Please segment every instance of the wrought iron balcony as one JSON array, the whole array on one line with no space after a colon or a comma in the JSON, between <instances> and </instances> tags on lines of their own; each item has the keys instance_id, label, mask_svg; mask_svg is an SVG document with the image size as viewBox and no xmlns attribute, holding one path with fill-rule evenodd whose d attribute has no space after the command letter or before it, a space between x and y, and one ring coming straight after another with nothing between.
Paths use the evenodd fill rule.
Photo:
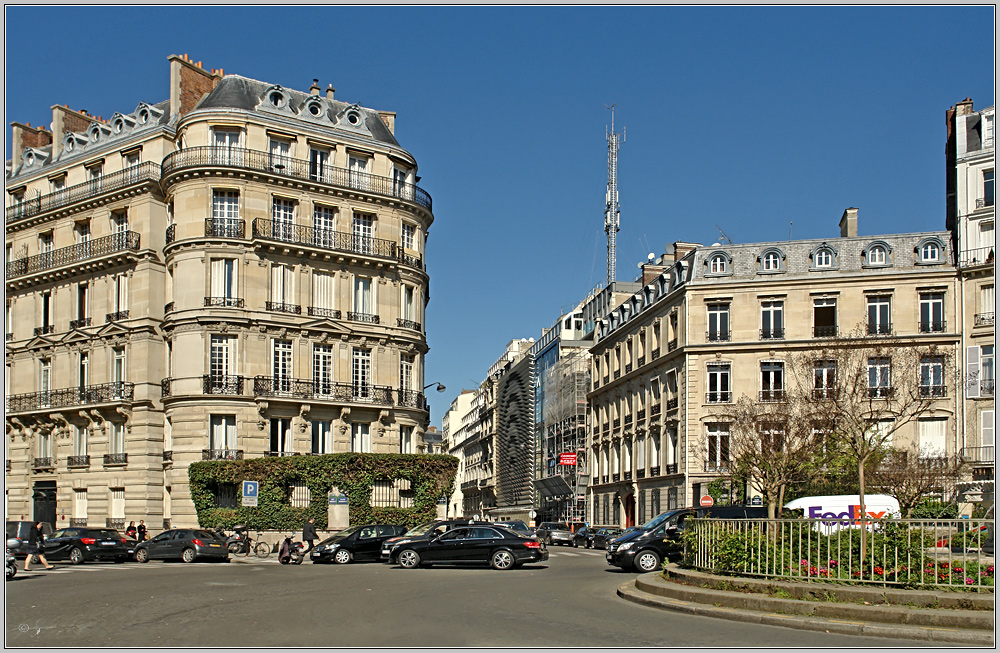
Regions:
<instances>
[{"instance_id":1,"label":"wrought iron balcony","mask_svg":"<svg viewBox=\"0 0 1000 653\"><path fill-rule=\"evenodd\" d=\"M961 251L959 258L959 266L963 267L980 265L992 263L994 259L994 247L989 246L985 247L977 248Z\"/></svg>"},{"instance_id":2,"label":"wrought iron balcony","mask_svg":"<svg viewBox=\"0 0 1000 653\"><path fill-rule=\"evenodd\" d=\"M760 340L780 340L785 338L784 329L780 328L773 328L769 329L760 329Z\"/></svg>"},{"instance_id":3,"label":"wrought iron balcony","mask_svg":"<svg viewBox=\"0 0 1000 653\"><path fill-rule=\"evenodd\" d=\"M424 394L418 391L412 390L397 390L396 406L415 408L421 410L429 410L429 404Z\"/></svg>"},{"instance_id":4,"label":"wrought iron balcony","mask_svg":"<svg viewBox=\"0 0 1000 653\"><path fill-rule=\"evenodd\" d=\"M646 416L646 411L644 407L643 409L639 409L637 412L637 420L641 421L645 420Z\"/></svg>"},{"instance_id":5,"label":"wrought iron balcony","mask_svg":"<svg viewBox=\"0 0 1000 653\"><path fill-rule=\"evenodd\" d=\"M783 402L786 398L786 392L782 389L768 389L759 391L759 400L762 402Z\"/></svg>"},{"instance_id":6,"label":"wrought iron balcony","mask_svg":"<svg viewBox=\"0 0 1000 653\"><path fill-rule=\"evenodd\" d=\"M677 349L679 345L678 339L673 339L669 341L668 342L668 353Z\"/></svg>"},{"instance_id":7,"label":"wrought iron balcony","mask_svg":"<svg viewBox=\"0 0 1000 653\"><path fill-rule=\"evenodd\" d=\"M707 392L706 403L730 403L732 400L732 395L731 391L718 391L714 392Z\"/></svg>"},{"instance_id":8,"label":"wrought iron balcony","mask_svg":"<svg viewBox=\"0 0 1000 653\"><path fill-rule=\"evenodd\" d=\"M166 463L167 462L173 462L173 450L164 450L162 453L162 462Z\"/></svg>"},{"instance_id":9,"label":"wrought iron balcony","mask_svg":"<svg viewBox=\"0 0 1000 653\"><path fill-rule=\"evenodd\" d=\"M315 399L349 403L363 403L381 405L407 405L404 403L396 403L406 400L412 402L417 401L409 395L395 396L392 388L382 386L360 385L309 380L286 377L256 376L254 380L254 396L283 397L298 399Z\"/></svg>"},{"instance_id":10,"label":"wrought iron balcony","mask_svg":"<svg viewBox=\"0 0 1000 653\"><path fill-rule=\"evenodd\" d=\"M652 404L650 408L650 412L651 416L656 416L661 414L661 406L659 402L657 402Z\"/></svg>"},{"instance_id":11,"label":"wrought iron balcony","mask_svg":"<svg viewBox=\"0 0 1000 653\"><path fill-rule=\"evenodd\" d=\"M614 371L613 375L614 379L617 379L621 377L621 369L618 369Z\"/></svg>"},{"instance_id":12,"label":"wrought iron balcony","mask_svg":"<svg viewBox=\"0 0 1000 653\"><path fill-rule=\"evenodd\" d=\"M204 307L221 307L244 308L244 298L220 297L204 297Z\"/></svg>"},{"instance_id":13,"label":"wrought iron balcony","mask_svg":"<svg viewBox=\"0 0 1000 653\"><path fill-rule=\"evenodd\" d=\"M347 312L347 319L351 321L379 324L380 320L378 314L372 314L356 312Z\"/></svg>"},{"instance_id":14,"label":"wrought iron balcony","mask_svg":"<svg viewBox=\"0 0 1000 653\"><path fill-rule=\"evenodd\" d=\"M32 469L36 470L49 469L54 469L55 465L54 458L50 457L34 457L32 463Z\"/></svg>"},{"instance_id":15,"label":"wrought iron balcony","mask_svg":"<svg viewBox=\"0 0 1000 653\"><path fill-rule=\"evenodd\" d=\"M104 454L103 461L104 466L122 466L127 465L127 453L113 453L111 454Z\"/></svg>"},{"instance_id":16,"label":"wrought iron balcony","mask_svg":"<svg viewBox=\"0 0 1000 653\"><path fill-rule=\"evenodd\" d=\"M620 428L621 424L621 419L620 417L618 418L614 418L613 421L613 427L617 429L618 428Z\"/></svg>"},{"instance_id":17,"label":"wrought iron balcony","mask_svg":"<svg viewBox=\"0 0 1000 653\"><path fill-rule=\"evenodd\" d=\"M203 390L205 394L243 395L244 377L237 375L203 375Z\"/></svg>"},{"instance_id":18,"label":"wrought iron balcony","mask_svg":"<svg viewBox=\"0 0 1000 653\"><path fill-rule=\"evenodd\" d=\"M12 395L6 398L7 411L12 413L62 407L73 407L85 405L133 401L134 384L125 382L114 382L105 384L85 386L78 388L68 388L39 392Z\"/></svg>"},{"instance_id":19,"label":"wrought iron balcony","mask_svg":"<svg viewBox=\"0 0 1000 653\"><path fill-rule=\"evenodd\" d=\"M267 311L294 314L298 315L301 314L301 308L299 305L287 304L282 302L266 301L265 304L265 308Z\"/></svg>"},{"instance_id":20,"label":"wrought iron balcony","mask_svg":"<svg viewBox=\"0 0 1000 653\"><path fill-rule=\"evenodd\" d=\"M413 330L420 331L421 327L420 323L415 321L397 318L397 325L402 328L412 329Z\"/></svg>"},{"instance_id":21,"label":"wrought iron balcony","mask_svg":"<svg viewBox=\"0 0 1000 653\"><path fill-rule=\"evenodd\" d=\"M338 309L333 309L314 307L307 307L307 313L309 316L322 317L327 317L335 319L341 319L341 311Z\"/></svg>"},{"instance_id":22,"label":"wrought iron balcony","mask_svg":"<svg viewBox=\"0 0 1000 653\"><path fill-rule=\"evenodd\" d=\"M125 518L106 518L106 528L113 528L119 530L123 530L125 527Z\"/></svg>"},{"instance_id":23,"label":"wrought iron balcony","mask_svg":"<svg viewBox=\"0 0 1000 653\"><path fill-rule=\"evenodd\" d=\"M165 304L164 307L164 313L165 315L174 311L175 307L175 302L171 301L171 302Z\"/></svg>"},{"instance_id":24,"label":"wrought iron balcony","mask_svg":"<svg viewBox=\"0 0 1000 653\"><path fill-rule=\"evenodd\" d=\"M87 199L150 181L158 181L160 177L160 165L152 162L145 162L118 172L100 176L100 177L32 199L26 199L6 208L6 219L8 223L60 208Z\"/></svg>"},{"instance_id":25,"label":"wrought iron balcony","mask_svg":"<svg viewBox=\"0 0 1000 653\"><path fill-rule=\"evenodd\" d=\"M813 388L813 399L833 399L840 395L837 388L833 387L822 387L820 388Z\"/></svg>"},{"instance_id":26,"label":"wrought iron balcony","mask_svg":"<svg viewBox=\"0 0 1000 653\"><path fill-rule=\"evenodd\" d=\"M365 256L394 260L404 265L423 269L422 259L404 253L404 249L393 241L324 228L293 224L289 222L269 220L258 218L252 222L252 238L261 240L282 242Z\"/></svg>"},{"instance_id":27,"label":"wrought iron balcony","mask_svg":"<svg viewBox=\"0 0 1000 653\"><path fill-rule=\"evenodd\" d=\"M974 326L978 327L983 326L995 326L995 312L989 312L987 313L983 313L975 314L974 319Z\"/></svg>"},{"instance_id":28,"label":"wrought iron balcony","mask_svg":"<svg viewBox=\"0 0 1000 653\"><path fill-rule=\"evenodd\" d=\"M717 463L715 462L707 462L706 461L704 471L711 473L728 474L729 472L728 462Z\"/></svg>"},{"instance_id":29,"label":"wrought iron balcony","mask_svg":"<svg viewBox=\"0 0 1000 653\"><path fill-rule=\"evenodd\" d=\"M644 469L638 469L636 472L637 479L644 479L646 475L646 470Z\"/></svg>"},{"instance_id":30,"label":"wrought iron balcony","mask_svg":"<svg viewBox=\"0 0 1000 653\"><path fill-rule=\"evenodd\" d=\"M671 463L666 465L665 464L664 475L669 475L678 473L678 463Z\"/></svg>"},{"instance_id":31,"label":"wrought iron balcony","mask_svg":"<svg viewBox=\"0 0 1000 653\"><path fill-rule=\"evenodd\" d=\"M940 333L946 331L946 321L942 320L943 321L919 321L919 331L922 333Z\"/></svg>"},{"instance_id":32,"label":"wrought iron balcony","mask_svg":"<svg viewBox=\"0 0 1000 653\"><path fill-rule=\"evenodd\" d=\"M711 331L707 332L706 337L707 341L711 342L730 341L731 338L731 334L729 330L723 331Z\"/></svg>"},{"instance_id":33,"label":"wrought iron balcony","mask_svg":"<svg viewBox=\"0 0 1000 653\"><path fill-rule=\"evenodd\" d=\"M632 363L627 363L625 366L625 373L627 374L631 372L633 368L633 367Z\"/></svg>"},{"instance_id":34,"label":"wrought iron balcony","mask_svg":"<svg viewBox=\"0 0 1000 653\"><path fill-rule=\"evenodd\" d=\"M116 322L125 320L129 319L129 310L125 310L106 314L106 323Z\"/></svg>"},{"instance_id":35,"label":"wrought iron balcony","mask_svg":"<svg viewBox=\"0 0 1000 653\"><path fill-rule=\"evenodd\" d=\"M921 385L919 388L920 397L945 397L947 393L947 389L945 385Z\"/></svg>"},{"instance_id":36,"label":"wrought iron balcony","mask_svg":"<svg viewBox=\"0 0 1000 653\"><path fill-rule=\"evenodd\" d=\"M181 170L198 167L223 168L234 168L267 173L276 176L307 180L317 184L337 187L402 199L432 210L432 200L428 193L415 185L400 182L390 177L384 177L331 166L319 166L308 160L274 155L268 152L239 148L224 148L207 146L187 148L170 154L163 160L162 173L165 178Z\"/></svg>"},{"instance_id":37,"label":"wrought iron balcony","mask_svg":"<svg viewBox=\"0 0 1000 653\"><path fill-rule=\"evenodd\" d=\"M677 397L667 399L666 406L668 411L673 410L678 408L678 403L679 401Z\"/></svg>"},{"instance_id":38,"label":"wrought iron balcony","mask_svg":"<svg viewBox=\"0 0 1000 653\"><path fill-rule=\"evenodd\" d=\"M173 243L176 238L176 224L172 224L168 226L165 232L165 244L169 245L169 244Z\"/></svg>"},{"instance_id":39,"label":"wrought iron balcony","mask_svg":"<svg viewBox=\"0 0 1000 653\"><path fill-rule=\"evenodd\" d=\"M244 450L228 449L202 449L202 460L244 460Z\"/></svg>"},{"instance_id":40,"label":"wrought iron balcony","mask_svg":"<svg viewBox=\"0 0 1000 653\"><path fill-rule=\"evenodd\" d=\"M246 231L244 220L233 218L207 218L205 221L205 236L209 237L231 239L244 239Z\"/></svg>"},{"instance_id":41,"label":"wrought iron balcony","mask_svg":"<svg viewBox=\"0 0 1000 653\"><path fill-rule=\"evenodd\" d=\"M91 326L92 322L92 317L86 317L75 320L71 320L69 324L71 329L76 329Z\"/></svg>"},{"instance_id":42,"label":"wrought iron balcony","mask_svg":"<svg viewBox=\"0 0 1000 653\"><path fill-rule=\"evenodd\" d=\"M54 333L54 326L52 324L34 328L34 336L37 336Z\"/></svg>"},{"instance_id":43,"label":"wrought iron balcony","mask_svg":"<svg viewBox=\"0 0 1000 653\"><path fill-rule=\"evenodd\" d=\"M994 446L985 446L981 447L964 447L961 451L961 457L963 461L975 464L993 465L995 461L995 455Z\"/></svg>"},{"instance_id":44,"label":"wrought iron balcony","mask_svg":"<svg viewBox=\"0 0 1000 653\"><path fill-rule=\"evenodd\" d=\"M90 463L90 455L77 455L75 456L69 456L67 459L67 466L71 468L76 468L89 467Z\"/></svg>"},{"instance_id":45,"label":"wrought iron balcony","mask_svg":"<svg viewBox=\"0 0 1000 653\"><path fill-rule=\"evenodd\" d=\"M91 240L22 259L10 261L6 264L7 277L12 278L70 265L127 251L138 252L141 236L135 231L126 231Z\"/></svg>"},{"instance_id":46,"label":"wrought iron balcony","mask_svg":"<svg viewBox=\"0 0 1000 653\"><path fill-rule=\"evenodd\" d=\"M171 378L165 378L160 381L161 391L161 397L165 398L171 396Z\"/></svg>"},{"instance_id":47,"label":"wrought iron balcony","mask_svg":"<svg viewBox=\"0 0 1000 653\"><path fill-rule=\"evenodd\" d=\"M627 426L632 424L633 422L633 417L631 414L627 414L624 418L624 424Z\"/></svg>"},{"instance_id":48,"label":"wrought iron balcony","mask_svg":"<svg viewBox=\"0 0 1000 653\"><path fill-rule=\"evenodd\" d=\"M620 473L612 473L611 478L612 482L619 482L621 478L621 477Z\"/></svg>"},{"instance_id":49,"label":"wrought iron balcony","mask_svg":"<svg viewBox=\"0 0 1000 653\"><path fill-rule=\"evenodd\" d=\"M893 394L893 388L888 386L883 386L879 387L868 387L868 394L869 398L890 398Z\"/></svg>"},{"instance_id":50,"label":"wrought iron balcony","mask_svg":"<svg viewBox=\"0 0 1000 653\"><path fill-rule=\"evenodd\" d=\"M650 356L651 360L657 360L660 356L662 351L658 348L654 348L651 352Z\"/></svg>"},{"instance_id":51,"label":"wrought iron balcony","mask_svg":"<svg viewBox=\"0 0 1000 653\"><path fill-rule=\"evenodd\" d=\"M266 457L287 457L303 455L299 452L287 451L269 451L264 451L263 455Z\"/></svg>"},{"instance_id":52,"label":"wrought iron balcony","mask_svg":"<svg viewBox=\"0 0 1000 653\"><path fill-rule=\"evenodd\" d=\"M70 518L70 526L75 528L80 527L78 528L83 528L87 527L88 523L88 519L85 517L81 518Z\"/></svg>"},{"instance_id":53,"label":"wrought iron balcony","mask_svg":"<svg viewBox=\"0 0 1000 653\"><path fill-rule=\"evenodd\" d=\"M838 327L835 325L826 325L822 326L813 326L813 336L817 338L836 337L838 334Z\"/></svg>"},{"instance_id":54,"label":"wrought iron balcony","mask_svg":"<svg viewBox=\"0 0 1000 653\"><path fill-rule=\"evenodd\" d=\"M623 480L627 481L631 481L633 475L631 471L625 471L623 474Z\"/></svg>"},{"instance_id":55,"label":"wrought iron balcony","mask_svg":"<svg viewBox=\"0 0 1000 653\"><path fill-rule=\"evenodd\" d=\"M867 335L884 336L891 336L893 332L891 323L875 324L868 323L867 328Z\"/></svg>"},{"instance_id":56,"label":"wrought iron balcony","mask_svg":"<svg viewBox=\"0 0 1000 653\"><path fill-rule=\"evenodd\" d=\"M660 476L660 467L658 466L651 466L650 469L650 477Z\"/></svg>"}]
</instances>

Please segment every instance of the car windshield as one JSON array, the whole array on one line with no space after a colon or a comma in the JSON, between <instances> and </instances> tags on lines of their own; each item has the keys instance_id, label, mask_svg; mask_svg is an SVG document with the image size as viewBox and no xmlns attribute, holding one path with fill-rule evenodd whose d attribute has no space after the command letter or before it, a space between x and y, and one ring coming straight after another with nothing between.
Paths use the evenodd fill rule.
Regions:
<instances>
[{"instance_id":1,"label":"car windshield","mask_svg":"<svg viewBox=\"0 0 1000 653\"><path fill-rule=\"evenodd\" d=\"M434 521L430 521L432 522L427 522L414 527L406 532L406 536L418 536L423 535L430 531L438 522Z\"/></svg>"},{"instance_id":2,"label":"car windshield","mask_svg":"<svg viewBox=\"0 0 1000 653\"><path fill-rule=\"evenodd\" d=\"M669 511L656 517L639 527L639 530L647 531L653 530L679 511Z\"/></svg>"},{"instance_id":3,"label":"car windshield","mask_svg":"<svg viewBox=\"0 0 1000 653\"><path fill-rule=\"evenodd\" d=\"M549 530L569 530L568 524L560 523L551 523L547 525Z\"/></svg>"},{"instance_id":4,"label":"car windshield","mask_svg":"<svg viewBox=\"0 0 1000 653\"><path fill-rule=\"evenodd\" d=\"M92 529L90 532L90 536L96 538L106 538L121 539L122 537L116 530L108 529Z\"/></svg>"},{"instance_id":5,"label":"car windshield","mask_svg":"<svg viewBox=\"0 0 1000 653\"><path fill-rule=\"evenodd\" d=\"M351 527L341 531L323 542L324 543L335 541L339 541L347 537L363 528L365 526L360 525Z\"/></svg>"}]
</instances>

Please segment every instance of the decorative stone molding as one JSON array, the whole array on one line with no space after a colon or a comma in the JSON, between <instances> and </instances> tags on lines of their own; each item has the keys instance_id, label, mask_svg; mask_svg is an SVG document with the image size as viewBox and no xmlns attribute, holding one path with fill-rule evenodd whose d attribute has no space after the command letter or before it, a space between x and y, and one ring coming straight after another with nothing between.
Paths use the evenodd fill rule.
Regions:
<instances>
[{"instance_id":1,"label":"decorative stone molding","mask_svg":"<svg viewBox=\"0 0 1000 653\"><path fill-rule=\"evenodd\" d=\"M106 421L100 413L99 409L91 409L90 415L94 417L97 425L94 429L100 428L102 434L107 436L107 428Z\"/></svg>"},{"instance_id":2,"label":"decorative stone molding","mask_svg":"<svg viewBox=\"0 0 1000 653\"><path fill-rule=\"evenodd\" d=\"M257 423L258 429L262 431L266 428L267 422L265 417L265 413L268 407L268 401L258 400L256 402L258 416Z\"/></svg>"},{"instance_id":3,"label":"decorative stone molding","mask_svg":"<svg viewBox=\"0 0 1000 653\"><path fill-rule=\"evenodd\" d=\"M8 417L8 422L14 426L11 432L11 440L13 441L16 434L21 436L22 441L27 441L31 436L31 429L27 426L16 417Z\"/></svg>"},{"instance_id":4,"label":"decorative stone molding","mask_svg":"<svg viewBox=\"0 0 1000 653\"><path fill-rule=\"evenodd\" d=\"M54 432L58 438L60 433L65 437L69 437L71 432L70 424L61 413L55 412L48 415L50 420L59 425L55 427Z\"/></svg>"},{"instance_id":5,"label":"decorative stone molding","mask_svg":"<svg viewBox=\"0 0 1000 653\"><path fill-rule=\"evenodd\" d=\"M345 435L348 429L348 425L350 422L350 407L342 407L339 417L334 420L340 431L341 436Z\"/></svg>"},{"instance_id":6,"label":"decorative stone molding","mask_svg":"<svg viewBox=\"0 0 1000 653\"><path fill-rule=\"evenodd\" d=\"M132 430L132 408L129 406L117 406L115 411L119 414L123 415L125 418L124 426L127 433L131 434Z\"/></svg>"},{"instance_id":7,"label":"decorative stone molding","mask_svg":"<svg viewBox=\"0 0 1000 653\"><path fill-rule=\"evenodd\" d=\"M295 418L298 422L298 428L300 433L304 433L308 430L309 424L307 417L312 405L306 404L302 404L300 407L298 416Z\"/></svg>"},{"instance_id":8,"label":"decorative stone molding","mask_svg":"<svg viewBox=\"0 0 1000 653\"><path fill-rule=\"evenodd\" d=\"M384 437L386 429L391 425L391 415L389 409L383 409L380 413L378 419L378 426L376 427L379 437Z\"/></svg>"}]
</instances>

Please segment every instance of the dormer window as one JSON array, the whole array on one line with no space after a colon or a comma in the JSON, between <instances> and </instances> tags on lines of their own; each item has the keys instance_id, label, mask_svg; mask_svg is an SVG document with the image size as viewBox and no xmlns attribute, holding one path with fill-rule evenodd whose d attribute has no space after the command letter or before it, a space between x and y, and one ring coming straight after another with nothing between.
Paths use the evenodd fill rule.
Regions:
<instances>
[{"instance_id":1,"label":"dormer window","mask_svg":"<svg viewBox=\"0 0 1000 653\"><path fill-rule=\"evenodd\" d=\"M764 250L758 259L758 273L777 273L785 271L785 254L776 248L770 248Z\"/></svg>"},{"instance_id":2,"label":"dormer window","mask_svg":"<svg viewBox=\"0 0 1000 653\"><path fill-rule=\"evenodd\" d=\"M892 251L889 245L883 241L876 241L868 245L863 252L863 267L885 267L892 266L893 262L892 257Z\"/></svg>"},{"instance_id":3,"label":"dormer window","mask_svg":"<svg viewBox=\"0 0 1000 653\"><path fill-rule=\"evenodd\" d=\"M944 254L944 245L942 241L935 237L927 238L921 241L916 248L918 264L937 264L943 262Z\"/></svg>"},{"instance_id":4,"label":"dormer window","mask_svg":"<svg viewBox=\"0 0 1000 653\"><path fill-rule=\"evenodd\" d=\"M810 270L829 270L838 268L837 254L835 250L824 242L810 253L811 263Z\"/></svg>"},{"instance_id":5,"label":"dormer window","mask_svg":"<svg viewBox=\"0 0 1000 653\"><path fill-rule=\"evenodd\" d=\"M320 100L312 99L306 102L306 110L308 114L312 116L317 118L322 117L324 111L324 107Z\"/></svg>"},{"instance_id":6,"label":"dormer window","mask_svg":"<svg viewBox=\"0 0 1000 653\"><path fill-rule=\"evenodd\" d=\"M710 272L717 274L720 274L726 272L726 259L721 255L716 255L712 257L710 265Z\"/></svg>"},{"instance_id":7,"label":"dormer window","mask_svg":"<svg viewBox=\"0 0 1000 653\"><path fill-rule=\"evenodd\" d=\"M280 92L275 91L269 94L269 101L271 105L279 108L284 104L284 99Z\"/></svg>"},{"instance_id":8,"label":"dormer window","mask_svg":"<svg viewBox=\"0 0 1000 653\"><path fill-rule=\"evenodd\" d=\"M709 255L706 262L707 266L707 276L731 275L733 271L732 262L732 258L726 252L716 251Z\"/></svg>"},{"instance_id":9,"label":"dormer window","mask_svg":"<svg viewBox=\"0 0 1000 653\"><path fill-rule=\"evenodd\" d=\"M141 109L138 114L138 122L143 125L147 124L151 115L147 109Z\"/></svg>"},{"instance_id":10,"label":"dormer window","mask_svg":"<svg viewBox=\"0 0 1000 653\"><path fill-rule=\"evenodd\" d=\"M868 257L868 261L870 265L882 265L886 264L886 249L880 246L875 246L869 250Z\"/></svg>"},{"instance_id":11,"label":"dormer window","mask_svg":"<svg viewBox=\"0 0 1000 653\"><path fill-rule=\"evenodd\" d=\"M361 120L361 117L359 112L353 110L346 113L346 118L349 123L356 126L360 124Z\"/></svg>"},{"instance_id":12,"label":"dormer window","mask_svg":"<svg viewBox=\"0 0 1000 653\"><path fill-rule=\"evenodd\" d=\"M763 261L763 266L764 270L777 270L779 263L779 258L776 252L770 252L764 256Z\"/></svg>"}]
</instances>

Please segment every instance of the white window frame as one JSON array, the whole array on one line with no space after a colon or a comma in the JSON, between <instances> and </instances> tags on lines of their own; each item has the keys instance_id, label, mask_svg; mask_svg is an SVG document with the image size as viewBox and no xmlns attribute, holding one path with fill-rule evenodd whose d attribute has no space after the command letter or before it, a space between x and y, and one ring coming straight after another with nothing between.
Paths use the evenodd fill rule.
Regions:
<instances>
[{"instance_id":1,"label":"white window frame","mask_svg":"<svg viewBox=\"0 0 1000 653\"><path fill-rule=\"evenodd\" d=\"M215 451L232 451L237 449L237 442L236 419L235 414L210 414L209 437L209 449Z\"/></svg>"},{"instance_id":2,"label":"white window frame","mask_svg":"<svg viewBox=\"0 0 1000 653\"><path fill-rule=\"evenodd\" d=\"M369 423L351 423L351 452L363 452L368 453L372 452L371 428Z\"/></svg>"}]
</instances>

